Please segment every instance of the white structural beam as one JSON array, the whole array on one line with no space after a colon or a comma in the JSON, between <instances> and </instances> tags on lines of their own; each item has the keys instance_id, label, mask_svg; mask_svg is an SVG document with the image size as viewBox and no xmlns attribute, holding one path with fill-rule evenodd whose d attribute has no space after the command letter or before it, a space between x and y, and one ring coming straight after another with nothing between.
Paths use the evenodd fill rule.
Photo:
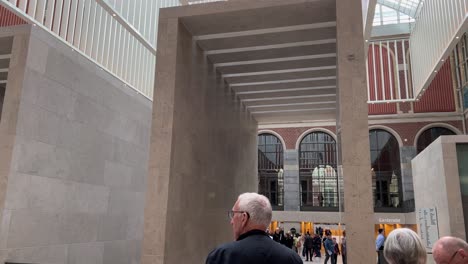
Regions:
<instances>
[{"instance_id":1,"label":"white structural beam","mask_svg":"<svg viewBox=\"0 0 468 264\"><path fill-rule=\"evenodd\" d=\"M214 34L202 35L194 36L193 39L197 41L198 40L209 40L214 39L227 38L258 35L264 34L277 33L294 31L312 29L325 28L336 27L336 21L329 21L331 22L326 22L293 26L280 27L263 29L251 30Z\"/></svg>"},{"instance_id":2,"label":"white structural beam","mask_svg":"<svg viewBox=\"0 0 468 264\"><path fill-rule=\"evenodd\" d=\"M422 93L429 85L442 65L444 64L444 60L448 57L463 33L468 31L468 6L466 0L452 0L448 1L432 0L425 0L418 17L410 37L410 50L412 65L412 74L414 94L420 97Z\"/></svg>"}]
</instances>

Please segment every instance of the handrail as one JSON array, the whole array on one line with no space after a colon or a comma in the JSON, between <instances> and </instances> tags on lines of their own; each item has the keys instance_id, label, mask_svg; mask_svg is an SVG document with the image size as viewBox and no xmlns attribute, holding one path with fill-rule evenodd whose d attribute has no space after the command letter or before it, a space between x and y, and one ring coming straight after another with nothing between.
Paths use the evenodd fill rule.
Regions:
<instances>
[{"instance_id":1,"label":"handrail","mask_svg":"<svg viewBox=\"0 0 468 264\"><path fill-rule=\"evenodd\" d=\"M152 1L148 0L136 1L96 0L58 0L54 1L36 0L0 0L0 4L25 20L29 23L40 27L59 39L90 60L119 79L127 85L151 100L153 96L154 76L156 60L156 36L158 16L158 8L180 5L179 0L164 0Z\"/></svg>"},{"instance_id":2,"label":"handrail","mask_svg":"<svg viewBox=\"0 0 468 264\"><path fill-rule=\"evenodd\" d=\"M408 47L410 42L408 38L393 38L395 39L377 40L369 41L368 57L367 64L367 73L368 103L410 102L415 101L414 95L412 89L412 83L410 78L409 55Z\"/></svg>"}]
</instances>

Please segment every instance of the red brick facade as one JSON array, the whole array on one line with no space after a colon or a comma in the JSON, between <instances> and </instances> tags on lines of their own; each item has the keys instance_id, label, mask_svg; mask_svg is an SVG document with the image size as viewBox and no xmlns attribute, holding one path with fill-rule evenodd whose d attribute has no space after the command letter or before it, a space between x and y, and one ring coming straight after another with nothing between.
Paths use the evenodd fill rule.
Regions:
<instances>
[{"instance_id":1,"label":"red brick facade","mask_svg":"<svg viewBox=\"0 0 468 264\"><path fill-rule=\"evenodd\" d=\"M436 124L446 124L459 130L457 131L452 131L457 134L462 131L463 131L462 126L462 121L449 121L439 122L435 121L433 122L423 122L407 123L385 124L381 124L381 126L389 127L396 132L400 137L403 142L403 146L414 146L418 132L422 132L421 129L429 125L433 124L433 126L439 126ZM450 127L444 126L448 129ZM449 129L452 130L454 129Z\"/></svg>"},{"instance_id":2,"label":"red brick facade","mask_svg":"<svg viewBox=\"0 0 468 264\"><path fill-rule=\"evenodd\" d=\"M27 22L10 11L6 8L0 5L0 27L12 26L16 25L27 24Z\"/></svg>"},{"instance_id":3,"label":"red brick facade","mask_svg":"<svg viewBox=\"0 0 468 264\"><path fill-rule=\"evenodd\" d=\"M386 127L396 132L401 140L404 146L414 146L415 144L417 134L421 132L424 127L428 126L427 128L440 126L448 128L457 134L463 131L463 125L461 121L449 121L439 122L435 121L433 122L425 122L403 123L399 123L385 124L383 121L381 124L377 124L369 126L370 127L376 126L383 129ZM327 126L325 127L299 127L283 128L261 129L264 130L268 130L273 131L281 136L285 143L287 149L295 149L296 145L302 134L308 130L315 129L323 131L328 130L332 132L335 137L336 135L336 127ZM451 129L453 127L458 130Z\"/></svg>"},{"instance_id":4,"label":"red brick facade","mask_svg":"<svg viewBox=\"0 0 468 264\"><path fill-rule=\"evenodd\" d=\"M295 149L296 145L297 142L301 135L308 130L315 128L316 129L323 129L331 131L334 134L336 134L336 128L334 127L326 126L324 127L304 127L286 128L282 128L264 129L266 130L270 130L275 132L279 134L284 141L286 146L286 149Z\"/></svg>"}]
</instances>

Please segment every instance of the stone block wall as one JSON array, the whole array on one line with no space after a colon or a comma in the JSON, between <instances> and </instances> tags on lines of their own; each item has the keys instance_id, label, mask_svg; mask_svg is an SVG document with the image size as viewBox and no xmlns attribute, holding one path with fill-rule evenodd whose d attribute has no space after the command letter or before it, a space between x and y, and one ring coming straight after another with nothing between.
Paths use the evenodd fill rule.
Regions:
<instances>
[{"instance_id":1,"label":"stone block wall","mask_svg":"<svg viewBox=\"0 0 468 264\"><path fill-rule=\"evenodd\" d=\"M437 214L437 224L439 237L446 236L454 236L466 239L465 225L463 214L463 204L460 186L460 177L458 167L456 144L468 142L468 136L464 135L459 135L455 136L441 136L432 143L412 160L412 169L415 188L414 192L416 209L416 217L419 209L424 208L436 208Z\"/></svg>"},{"instance_id":2,"label":"stone block wall","mask_svg":"<svg viewBox=\"0 0 468 264\"><path fill-rule=\"evenodd\" d=\"M0 139L4 159L0 165L1 176L6 185L0 186L1 202L0 250L2 259L15 262L88 264L93 263L139 263L143 233L144 210L151 115L151 102L58 40L36 27L23 26L15 29L3 29L14 35L14 43L4 107L5 116L0 123Z\"/></svg>"}]
</instances>

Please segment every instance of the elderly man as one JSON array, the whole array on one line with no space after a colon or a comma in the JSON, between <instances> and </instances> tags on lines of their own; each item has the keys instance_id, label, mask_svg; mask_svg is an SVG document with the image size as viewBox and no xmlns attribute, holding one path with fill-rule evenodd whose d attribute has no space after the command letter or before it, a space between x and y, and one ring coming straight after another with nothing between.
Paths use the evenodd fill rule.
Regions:
<instances>
[{"instance_id":1,"label":"elderly man","mask_svg":"<svg viewBox=\"0 0 468 264\"><path fill-rule=\"evenodd\" d=\"M463 240L459 238L447 236L441 238L434 244L432 252L434 260L438 264L464 264L468 263L468 243Z\"/></svg>"},{"instance_id":2,"label":"elderly man","mask_svg":"<svg viewBox=\"0 0 468 264\"><path fill-rule=\"evenodd\" d=\"M274 264L301 264L303 263L299 255L290 249L276 242L269 238L265 231L271 222L272 212L272 208L270 202L265 196L254 193L244 193L239 196L231 211L227 212L230 218L235 241L221 245L210 253L207 258L206 264L245 264L254 263L259 264L263 263Z\"/></svg>"}]
</instances>

